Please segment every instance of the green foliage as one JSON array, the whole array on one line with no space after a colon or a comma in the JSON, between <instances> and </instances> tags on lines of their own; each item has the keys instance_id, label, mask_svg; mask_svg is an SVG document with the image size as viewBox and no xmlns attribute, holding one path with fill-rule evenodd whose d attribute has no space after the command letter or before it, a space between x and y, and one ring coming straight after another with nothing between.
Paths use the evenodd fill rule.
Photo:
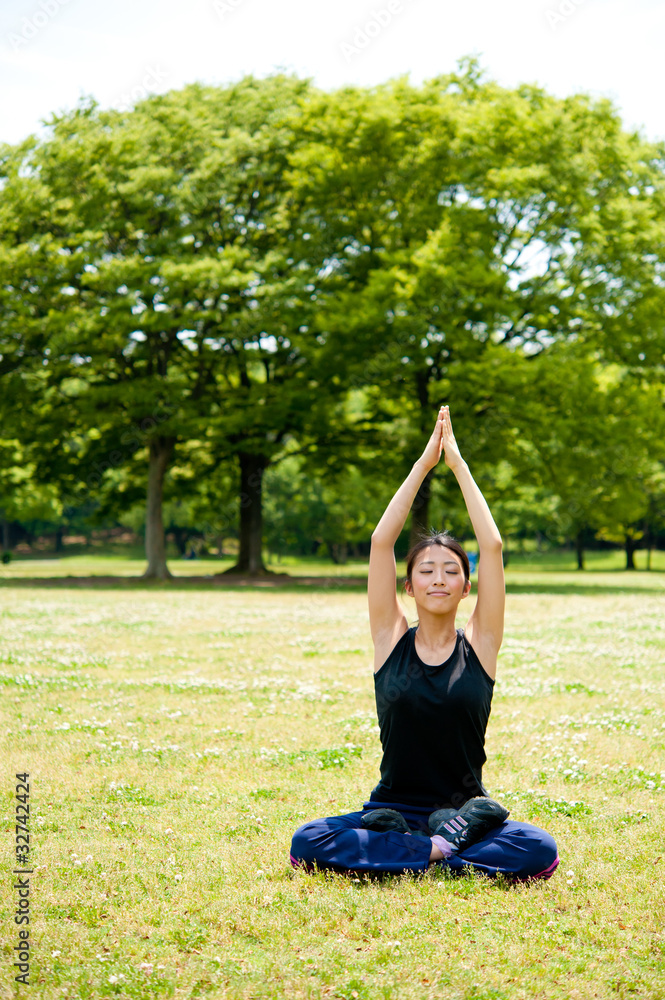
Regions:
<instances>
[{"instance_id":1,"label":"green foliage","mask_svg":"<svg viewBox=\"0 0 665 1000\"><path fill-rule=\"evenodd\" d=\"M646 388L617 366L602 366L581 344L552 346L544 356L522 361L521 372L515 367L514 393L523 400L515 416L521 431L513 461L522 481L541 498L557 498L550 511L548 533L557 541L576 537L585 527L593 527L600 536L622 542L635 523L644 521L649 511L649 489L657 492L665 461L663 391L657 384Z\"/></svg>"},{"instance_id":2,"label":"green foliage","mask_svg":"<svg viewBox=\"0 0 665 1000\"><path fill-rule=\"evenodd\" d=\"M308 474L303 461L295 457L290 457L267 471L264 484L265 495L266 544L273 553L293 552L303 554L312 552L312 541L324 544L333 552L367 540L382 514L385 505L382 498L375 495L373 488L373 477L357 467L350 466L342 472L329 474L324 481Z\"/></svg>"},{"instance_id":3,"label":"green foliage","mask_svg":"<svg viewBox=\"0 0 665 1000\"><path fill-rule=\"evenodd\" d=\"M347 87L328 94L295 77L246 78L225 88L194 85L140 102L131 112L104 111L90 101L52 119L48 132L0 151L0 416L0 511L6 520L148 524L147 542L164 527L217 541L237 533L242 547L262 528L251 510L261 496L241 497L248 470L263 470L264 537L272 551L304 551L317 539L339 561L349 546L366 539L428 437L438 404L449 402L463 452L506 532L582 542L592 536L630 546L663 527L664 201L663 149L625 131L611 102L578 95L560 100L531 85L508 90L485 78L473 59L417 87L401 77L371 89ZM428 495L421 494L414 521L445 523L465 535L466 516L454 483L438 469Z\"/></svg>"}]
</instances>

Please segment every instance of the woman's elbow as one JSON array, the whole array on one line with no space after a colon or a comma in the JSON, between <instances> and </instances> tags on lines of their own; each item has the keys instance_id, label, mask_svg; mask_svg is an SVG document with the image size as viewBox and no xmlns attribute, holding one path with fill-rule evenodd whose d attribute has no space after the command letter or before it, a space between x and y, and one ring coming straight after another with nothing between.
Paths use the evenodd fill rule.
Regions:
<instances>
[{"instance_id":1,"label":"woman's elbow","mask_svg":"<svg viewBox=\"0 0 665 1000\"><path fill-rule=\"evenodd\" d=\"M375 529L371 536L371 544L380 545L387 544L391 546L395 543L385 534Z\"/></svg>"}]
</instances>

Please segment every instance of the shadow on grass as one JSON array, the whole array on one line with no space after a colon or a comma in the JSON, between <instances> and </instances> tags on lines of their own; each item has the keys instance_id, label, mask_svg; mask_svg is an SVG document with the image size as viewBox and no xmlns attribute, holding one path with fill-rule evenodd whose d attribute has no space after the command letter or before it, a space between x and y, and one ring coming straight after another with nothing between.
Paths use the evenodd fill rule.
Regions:
<instances>
[{"instance_id":1,"label":"shadow on grass","mask_svg":"<svg viewBox=\"0 0 665 1000\"><path fill-rule=\"evenodd\" d=\"M367 577L304 577L276 574L272 576L255 578L226 575L212 576L178 576L165 581L145 579L141 577L100 575L83 577L66 576L58 577L0 577L0 588L25 587L34 587L50 589L64 588L163 591L167 592L183 590L210 590L231 591L240 589L249 590L310 591L314 589L325 591L367 591Z\"/></svg>"},{"instance_id":2,"label":"shadow on grass","mask_svg":"<svg viewBox=\"0 0 665 1000\"><path fill-rule=\"evenodd\" d=\"M625 584L607 584L595 581L591 576L583 579L578 583L549 581L545 582L506 582L506 594L537 594L574 595L631 594L637 591L642 594L658 594L663 595L665 591L665 580L659 585L635 585L627 575Z\"/></svg>"},{"instance_id":3,"label":"shadow on grass","mask_svg":"<svg viewBox=\"0 0 665 1000\"><path fill-rule=\"evenodd\" d=\"M194 590L278 590L282 592L299 592L317 590L328 592L367 592L367 576L296 576L275 573L264 577L245 577L238 575L222 574L206 576L176 576L166 581L145 579L139 576L119 576L107 575L47 577L0 577L0 588L20 587L53 589L66 588L105 590L187 591ZM544 580L541 574L537 580L506 581L507 595L532 594L571 595L612 595L628 593L661 594L665 593L665 574L661 571L649 571L654 583L644 581L645 572L639 573L637 577L625 571L625 582L616 582L616 576L604 571L596 573L587 570L576 580L557 580L558 574L552 572L552 579ZM611 575L614 582L604 582ZM478 583L474 580L474 592Z\"/></svg>"},{"instance_id":4,"label":"shadow on grass","mask_svg":"<svg viewBox=\"0 0 665 1000\"><path fill-rule=\"evenodd\" d=\"M324 886L330 884L346 886L350 885L359 890L369 885L383 889L398 891L406 884L420 883L431 887L445 882L456 896L474 896L489 889L506 892L524 884L531 885L548 880L538 879L520 879L504 872L493 876L476 868L470 864L460 869L450 869L443 864L434 866L428 869L398 872L339 870L320 868L315 864L308 869L302 866L286 869L285 874L287 879L302 877Z\"/></svg>"}]
</instances>

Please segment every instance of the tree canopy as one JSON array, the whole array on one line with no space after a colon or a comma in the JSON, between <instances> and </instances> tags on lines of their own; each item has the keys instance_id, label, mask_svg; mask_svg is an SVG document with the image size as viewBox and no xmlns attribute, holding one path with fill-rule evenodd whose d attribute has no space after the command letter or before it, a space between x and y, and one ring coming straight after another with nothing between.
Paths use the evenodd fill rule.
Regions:
<instances>
[{"instance_id":1,"label":"tree canopy","mask_svg":"<svg viewBox=\"0 0 665 1000\"><path fill-rule=\"evenodd\" d=\"M221 87L188 86L122 111L103 111L91 101L52 119L46 135L0 151L0 379L3 385L0 504L5 523L37 510L57 522L87 503L102 518L119 518L144 498L147 576L166 577L163 498L204 519L211 537L235 529L241 542L237 570L263 572L262 542L299 534L292 515L304 501L299 525L320 523L319 536L334 553L372 533L360 508L369 485L373 513L388 501L429 436L437 406L447 401L467 457L515 531L537 530L581 547L589 530L631 548L662 511L665 235L663 148L625 130L612 103L577 95L560 100L531 85L509 90L484 79L474 60L417 87L402 77L373 88L346 87L330 93L283 74ZM412 535L427 525L433 510L460 506L445 477L428 476L413 506ZM215 514L213 484L224 482L224 514ZM265 483L276 492L264 503ZM277 495L292 509L278 510Z\"/></svg>"}]
</instances>

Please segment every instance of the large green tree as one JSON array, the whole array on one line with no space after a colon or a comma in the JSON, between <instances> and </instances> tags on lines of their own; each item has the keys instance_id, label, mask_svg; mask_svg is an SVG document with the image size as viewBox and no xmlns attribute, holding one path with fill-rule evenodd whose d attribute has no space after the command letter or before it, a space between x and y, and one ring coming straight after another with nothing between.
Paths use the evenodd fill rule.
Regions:
<instances>
[{"instance_id":1,"label":"large green tree","mask_svg":"<svg viewBox=\"0 0 665 1000\"><path fill-rule=\"evenodd\" d=\"M241 552L238 568L251 573L261 571L261 481L264 470L279 452L286 436L325 421L326 399L342 392L338 382L324 380L324 366L334 372L337 350L320 345L309 325L320 262L307 257L307 232L293 215L285 169L295 141L287 118L309 88L305 82L279 76L261 82L250 79L226 89L192 87L150 100L128 113L104 112L90 104L53 120L50 135L16 150L10 169L12 183L32 205L32 218L23 235L22 249L47 246L46 260L38 262L51 276L61 258L67 265L55 292L46 300L58 361L49 366L53 385L58 386L60 409L41 466L43 476L62 474L62 452L75 452L88 493L100 489L99 475L133 462L137 449L146 454L146 576L167 577L161 509L164 481L178 447L195 439L208 457L208 470L229 459L239 464Z\"/></svg>"},{"instance_id":2,"label":"large green tree","mask_svg":"<svg viewBox=\"0 0 665 1000\"><path fill-rule=\"evenodd\" d=\"M53 119L49 136L4 153L3 246L8 248L5 330L37 337L46 374L39 473L65 485L68 495L118 510L146 490L147 575L167 576L161 506L168 471L190 467L187 489L221 469L235 468L241 546L237 570L261 572L262 487L265 469L297 453L322 480L342 483L351 463L393 486L427 438L438 404L450 402L457 431L477 469L519 452L516 427L528 441L531 426L515 416L514 407L533 398L540 363L558 342L584 343L584 350L632 366L658 362L658 348L622 357L623 344L661 344L662 170L657 148L624 131L612 105L578 96L561 101L532 86L509 91L485 80L471 60L457 71L415 87L400 79L369 90L348 87L329 94L283 75L221 88L192 87L144 102L131 112L102 112L92 104ZM413 507L412 534L428 523L433 483L428 476ZM439 500L454 502L445 477L436 486ZM519 398L507 389L517 378Z\"/></svg>"},{"instance_id":3,"label":"large green tree","mask_svg":"<svg viewBox=\"0 0 665 1000\"><path fill-rule=\"evenodd\" d=\"M635 229L647 218L654 229L659 223L650 192L664 183L656 148L623 131L617 112L607 100L595 103L582 96L560 100L533 86L509 90L484 80L472 60L458 71L415 87L400 79L368 91L352 88L311 98L299 123L307 139L295 154L294 191L311 217L335 279L319 321L323 336L333 340L344 330L353 329L356 350L349 362L355 386L367 386L365 424L385 428L386 462L396 455L392 479L398 478L430 433L433 414L444 399L452 405L460 435L472 442L474 455L489 462L506 444L513 399L497 398L497 366L511 365L511 351L534 357L559 340L576 340L582 331L602 338L601 306L609 297L620 302L616 289L652 275L656 266L626 252ZM414 504L412 536L427 524L432 485L428 476ZM636 329L635 317L624 315L624 326ZM608 260L608 245L624 248Z\"/></svg>"}]
</instances>

